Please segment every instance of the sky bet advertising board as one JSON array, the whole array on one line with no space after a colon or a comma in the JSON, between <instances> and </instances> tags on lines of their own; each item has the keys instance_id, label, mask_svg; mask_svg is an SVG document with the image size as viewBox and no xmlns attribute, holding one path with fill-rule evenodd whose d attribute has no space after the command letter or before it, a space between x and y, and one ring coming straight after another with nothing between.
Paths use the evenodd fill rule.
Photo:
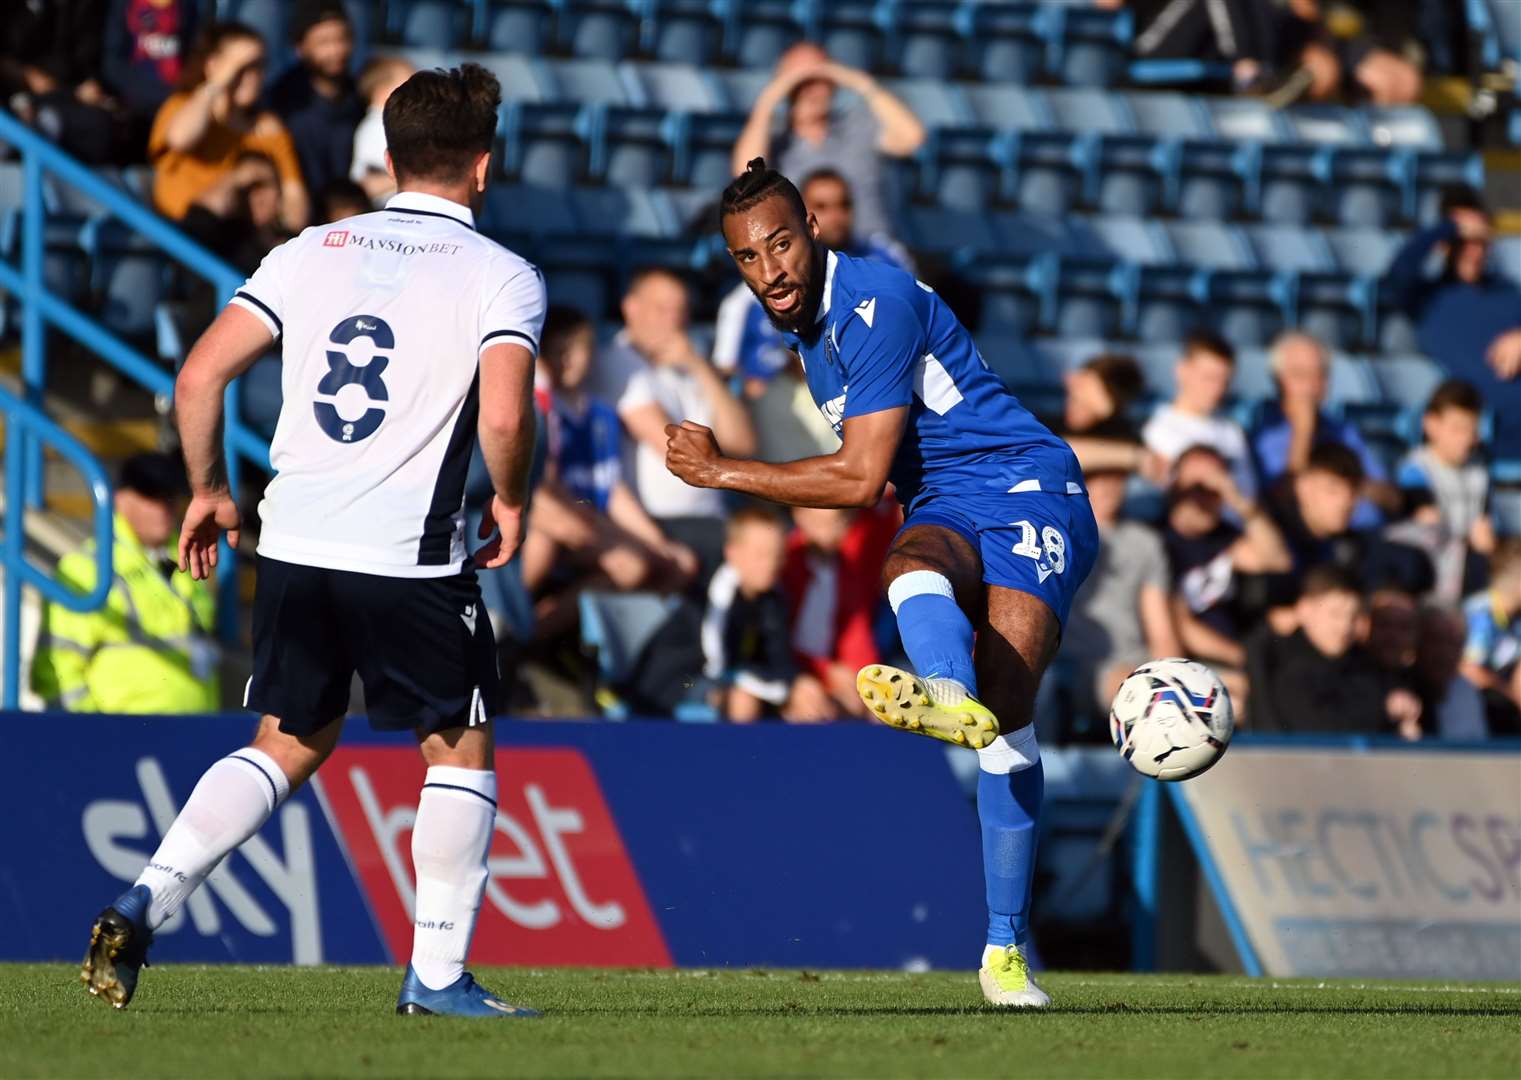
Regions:
<instances>
[{"instance_id":1,"label":"sky bet advertising board","mask_svg":"<svg viewBox=\"0 0 1521 1080\"><path fill-rule=\"evenodd\" d=\"M500 804L471 960L487 964L672 966L967 967L979 954L983 922L978 823L936 744L862 726L729 728L704 724L497 723ZM404 962L410 951L413 890L411 830L425 768L410 737L372 736L359 719L313 783L288 800L257 835L226 860L156 937L154 961L364 963ZM208 764L244 743L252 727L249 717L138 718L0 715L14 769L0 798L0 960L78 960L94 915L136 877Z\"/></svg>"},{"instance_id":2,"label":"sky bet advertising board","mask_svg":"<svg viewBox=\"0 0 1521 1080\"><path fill-rule=\"evenodd\" d=\"M1438 976L1456 979L1521 980L1521 753L1406 749L1332 750L1324 746L1284 747L1237 745L1208 774L1170 789L1216 893L1249 969L1275 976Z\"/></svg>"}]
</instances>

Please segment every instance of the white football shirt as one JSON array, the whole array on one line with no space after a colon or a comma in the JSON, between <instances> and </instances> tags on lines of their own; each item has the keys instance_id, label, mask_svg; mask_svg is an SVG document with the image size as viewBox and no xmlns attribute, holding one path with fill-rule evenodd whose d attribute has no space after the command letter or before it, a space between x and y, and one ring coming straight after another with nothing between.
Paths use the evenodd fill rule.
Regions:
<instances>
[{"instance_id":1,"label":"white football shirt","mask_svg":"<svg viewBox=\"0 0 1521 1080\"><path fill-rule=\"evenodd\" d=\"M391 198L382 210L311 228L272 251L232 301L260 318L281 343L283 404L270 450L275 475L260 505L260 555L296 564L396 577L438 577L460 573L466 557L463 508L465 476L477 435L479 354L489 345L516 342L536 354L546 305L543 278L535 266L475 231L471 210L437 196L405 191Z\"/></svg>"}]
</instances>

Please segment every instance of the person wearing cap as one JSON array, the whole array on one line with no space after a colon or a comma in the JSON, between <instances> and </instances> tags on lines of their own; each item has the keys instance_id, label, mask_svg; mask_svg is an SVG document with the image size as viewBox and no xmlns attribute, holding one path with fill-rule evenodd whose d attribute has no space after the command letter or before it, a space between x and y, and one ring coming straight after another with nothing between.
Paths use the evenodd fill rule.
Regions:
<instances>
[{"instance_id":1,"label":"person wearing cap","mask_svg":"<svg viewBox=\"0 0 1521 1080\"><path fill-rule=\"evenodd\" d=\"M123 463L114 498L112 569L114 580L104 607L81 613L57 604L46 604L31 676L33 689L54 708L74 712L154 714L210 712L219 709L218 652L213 636L215 598L208 582L196 581L175 564L176 530L186 491L185 471L176 457L157 453L135 455ZM96 551L94 538L59 561L59 579L84 594L96 584Z\"/></svg>"},{"instance_id":2,"label":"person wearing cap","mask_svg":"<svg viewBox=\"0 0 1521 1080\"><path fill-rule=\"evenodd\" d=\"M315 194L327 188L332 182L350 176L355 131L366 111L349 69L354 51L353 29L343 4L337 0L300 0L294 6L290 28L296 59L270 87L269 104L284 122L294 142L307 190Z\"/></svg>"}]
</instances>

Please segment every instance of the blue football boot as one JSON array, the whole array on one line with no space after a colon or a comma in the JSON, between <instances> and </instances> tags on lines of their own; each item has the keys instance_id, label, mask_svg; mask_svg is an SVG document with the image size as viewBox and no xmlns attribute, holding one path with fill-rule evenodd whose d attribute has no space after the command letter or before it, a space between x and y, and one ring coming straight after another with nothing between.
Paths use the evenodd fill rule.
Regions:
<instances>
[{"instance_id":1,"label":"blue football boot","mask_svg":"<svg viewBox=\"0 0 1521 1080\"><path fill-rule=\"evenodd\" d=\"M448 987L441 990L431 990L423 984L409 964L399 997L396 1012L401 1015L440 1015L485 1018L536 1018L542 1015L536 1010L508 1004L478 984L468 971Z\"/></svg>"},{"instance_id":2,"label":"blue football boot","mask_svg":"<svg viewBox=\"0 0 1521 1080\"><path fill-rule=\"evenodd\" d=\"M147 965L147 951L154 938L146 923L151 894L147 886L137 885L125 893L99 914L92 928L90 943L81 971L81 980L92 995L104 998L118 1009L124 1009L133 998L141 968Z\"/></svg>"}]
</instances>

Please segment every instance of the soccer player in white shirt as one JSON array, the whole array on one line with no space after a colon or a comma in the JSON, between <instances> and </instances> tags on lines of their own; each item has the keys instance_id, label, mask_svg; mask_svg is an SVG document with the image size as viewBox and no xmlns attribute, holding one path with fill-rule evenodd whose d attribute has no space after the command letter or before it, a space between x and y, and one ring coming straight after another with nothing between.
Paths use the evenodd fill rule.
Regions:
<instances>
[{"instance_id":1,"label":"soccer player in white shirt","mask_svg":"<svg viewBox=\"0 0 1521 1080\"><path fill-rule=\"evenodd\" d=\"M506 1017L538 1015L500 1000L474 982L462 966L485 885L497 794L490 715L499 708L493 636L471 565L501 566L521 540L535 425L530 382L546 303L542 277L534 266L475 232L473 211L486 187L501 90L495 76L469 63L457 70L419 72L392 94L384 110L388 163L400 189L383 210L310 229L272 252L191 351L175 388L179 427L193 490L180 538L180 562L198 579L215 569L220 536L236 545L241 517L228 489L219 441L223 390L276 340L281 343L284 402L270 452L277 475L264 497L253 629L255 664L244 703L263 715L253 742L210 767L133 887L97 917L82 975L88 989L122 1009L131 999L153 934L230 851L247 839L320 766L338 742L352 675L360 674L372 727L415 730L428 769L412 833L416 886L414 950L396 1009L402 1013ZM471 560L465 548L463 494L468 459L477 433L495 489L481 532L498 534Z\"/></svg>"}]
</instances>

